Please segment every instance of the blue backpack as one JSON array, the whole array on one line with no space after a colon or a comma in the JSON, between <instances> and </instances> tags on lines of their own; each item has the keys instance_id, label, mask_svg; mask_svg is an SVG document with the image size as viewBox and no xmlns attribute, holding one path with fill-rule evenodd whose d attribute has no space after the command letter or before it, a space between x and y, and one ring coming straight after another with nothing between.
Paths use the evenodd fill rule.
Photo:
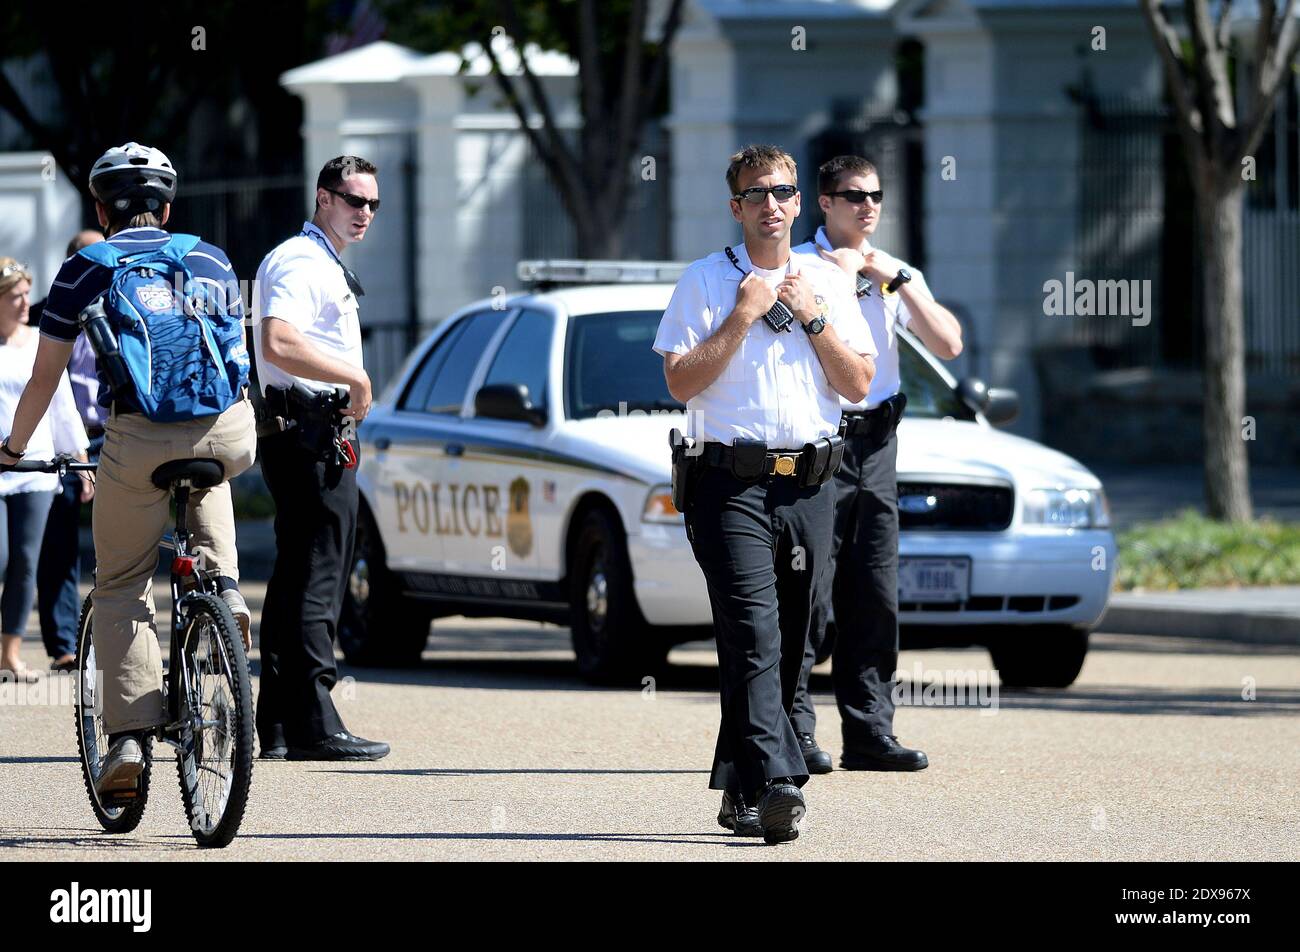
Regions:
<instances>
[{"instance_id":1,"label":"blue backpack","mask_svg":"<svg viewBox=\"0 0 1300 952\"><path fill-rule=\"evenodd\" d=\"M177 422L219 414L239 401L249 376L249 362L242 320L227 313L224 294L218 295L210 286L196 280L184 259L201 240L193 235L173 234L167 244L145 252L128 252L107 241L81 248L80 255L113 271L112 281L103 299L104 311L113 330L140 409L153 422Z\"/></svg>"}]
</instances>

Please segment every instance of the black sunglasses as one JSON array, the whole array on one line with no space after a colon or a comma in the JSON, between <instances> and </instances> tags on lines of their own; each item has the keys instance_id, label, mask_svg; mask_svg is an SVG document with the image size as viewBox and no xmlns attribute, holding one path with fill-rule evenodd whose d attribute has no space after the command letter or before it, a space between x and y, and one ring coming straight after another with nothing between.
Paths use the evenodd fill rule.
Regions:
<instances>
[{"instance_id":1,"label":"black sunglasses","mask_svg":"<svg viewBox=\"0 0 1300 952\"><path fill-rule=\"evenodd\" d=\"M776 199L778 203L786 203L796 195L798 191L797 187L792 185L779 185L770 187L760 187L756 186L748 188L733 196L733 200L742 201L756 205L764 203L768 194L772 194Z\"/></svg>"},{"instance_id":2,"label":"black sunglasses","mask_svg":"<svg viewBox=\"0 0 1300 952\"><path fill-rule=\"evenodd\" d=\"M325 186L325 190L341 198L350 206L355 209L359 209L368 206L372 214L376 213L380 206L380 199L369 200L357 195L336 190Z\"/></svg>"},{"instance_id":3,"label":"black sunglasses","mask_svg":"<svg viewBox=\"0 0 1300 952\"><path fill-rule=\"evenodd\" d=\"M880 205L883 201L884 194L883 190L868 191L857 189L850 189L824 193L829 196L836 197L843 197L850 202L856 204L863 204L869 197L873 204Z\"/></svg>"}]
</instances>

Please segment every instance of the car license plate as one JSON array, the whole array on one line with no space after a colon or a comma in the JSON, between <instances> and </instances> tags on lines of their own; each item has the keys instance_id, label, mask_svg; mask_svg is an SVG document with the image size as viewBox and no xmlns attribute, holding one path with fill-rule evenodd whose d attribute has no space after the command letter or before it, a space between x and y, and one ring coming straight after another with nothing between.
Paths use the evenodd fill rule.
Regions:
<instances>
[{"instance_id":1,"label":"car license plate","mask_svg":"<svg viewBox=\"0 0 1300 952\"><path fill-rule=\"evenodd\" d=\"M906 557L900 559L899 572L899 601L904 602L954 602L967 600L969 596L970 578L970 558L954 558Z\"/></svg>"}]
</instances>

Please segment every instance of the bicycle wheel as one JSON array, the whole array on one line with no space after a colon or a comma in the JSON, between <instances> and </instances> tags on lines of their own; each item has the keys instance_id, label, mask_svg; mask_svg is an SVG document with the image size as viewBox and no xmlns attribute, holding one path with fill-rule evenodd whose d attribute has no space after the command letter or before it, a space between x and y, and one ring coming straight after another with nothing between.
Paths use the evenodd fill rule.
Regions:
<instances>
[{"instance_id":1,"label":"bicycle wheel","mask_svg":"<svg viewBox=\"0 0 1300 952\"><path fill-rule=\"evenodd\" d=\"M137 794L131 801L119 796L106 803L96 792L96 783L109 747L100 709L100 682L91 630L92 614L92 596L88 596L83 604L78 631L78 682L75 694L74 713L79 754L85 786L92 808L99 823L108 832L118 834L130 832L139 825L146 809L152 762L153 736L144 737L141 744L144 757L144 769L140 776Z\"/></svg>"},{"instance_id":2,"label":"bicycle wheel","mask_svg":"<svg viewBox=\"0 0 1300 952\"><path fill-rule=\"evenodd\" d=\"M183 801L193 835L201 847L225 847L236 836L245 811L253 766L253 714L251 685L240 630L226 603L217 596L195 592L185 596L177 608L185 615L179 666L171 684L179 693L181 729L178 768Z\"/></svg>"}]
</instances>

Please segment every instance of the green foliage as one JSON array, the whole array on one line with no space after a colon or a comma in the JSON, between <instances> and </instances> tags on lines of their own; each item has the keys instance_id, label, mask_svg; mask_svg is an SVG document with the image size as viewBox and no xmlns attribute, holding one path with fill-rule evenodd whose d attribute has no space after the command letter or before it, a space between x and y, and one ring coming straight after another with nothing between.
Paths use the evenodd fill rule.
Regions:
<instances>
[{"instance_id":1,"label":"green foliage","mask_svg":"<svg viewBox=\"0 0 1300 952\"><path fill-rule=\"evenodd\" d=\"M83 14L60 4L6 4L0 18L3 57L34 57L42 79L54 93L53 100L29 96L0 78L0 105L25 131L31 148L50 150L74 186L85 192L88 166L105 148L131 139L160 146L178 163L183 179L291 172L301 163L300 103L277 83L281 72L321 56L327 36L348 26L331 12L338 6L326 0L289 0L255 9L231 0L213 0L199 8L184 4L152 6L145 12L122 11L98 14L70 29L67 21Z\"/></svg>"},{"instance_id":2,"label":"green foliage","mask_svg":"<svg viewBox=\"0 0 1300 952\"><path fill-rule=\"evenodd\" d=\"M1300 524L1264 519L1246 523L1216 522L1190 509L1172 519L1139 525L1120 535L1116 586L1121 590L1172 590L1182 588L1250 586L1300 584Z\"/></svg>"}]
</instances>

